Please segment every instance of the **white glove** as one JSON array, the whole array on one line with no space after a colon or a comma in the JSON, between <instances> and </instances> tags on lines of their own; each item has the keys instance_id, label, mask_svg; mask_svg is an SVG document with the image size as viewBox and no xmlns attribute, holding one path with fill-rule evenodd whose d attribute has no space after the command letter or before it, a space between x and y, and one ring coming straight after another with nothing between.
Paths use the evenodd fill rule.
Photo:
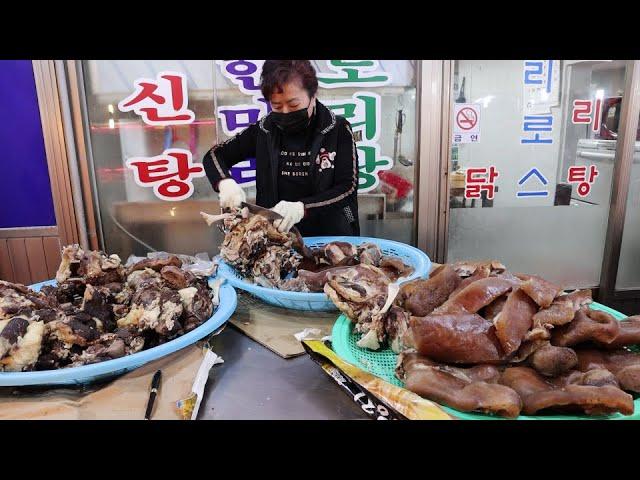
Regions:
<instances>
[{"instance_id":1,"label":"white glove","mask_svg":"<svg viewBox=\"0 0 640 480\"><path fill-rule=\"evenodd\" d=\"M274 226L277 227L280 232L287 232L296 224L301 221L304 216L304 204L301 202L293 202L281 201L275 206L271 210L277 213L284 218L274 221Z\"/></svg>"},{"instance_id":2,"label":"white glove","mask_svg":"<svg viewBox=\"0 0 640 480\"><path fill-rule=\"evenodd\" d=\"M218 185L220 207L223 209L240 207L242 202L246 202L246 195L243 189L232 179L228 178L220 181Z\"/></svg>"}]
</instances>

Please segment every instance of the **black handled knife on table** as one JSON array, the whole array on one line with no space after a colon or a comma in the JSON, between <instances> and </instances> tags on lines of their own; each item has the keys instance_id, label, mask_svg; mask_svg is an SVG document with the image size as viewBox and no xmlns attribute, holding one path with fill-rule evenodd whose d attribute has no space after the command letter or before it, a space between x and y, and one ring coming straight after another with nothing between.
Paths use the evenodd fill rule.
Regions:
<instances>
[{"instance_id":1,"label":"black handled knife on table","mask_svg":"<svg viewBox=\"0 0 640 480\"><path fill-rule=\"evenodd\" d=\"M161 370L158 370L154 375L152 380L150 392L145 414L145 419L150 420L151 415L154 403L158 392L158 388L160 383L161 377Z\"/></svg>"}]
</instances>

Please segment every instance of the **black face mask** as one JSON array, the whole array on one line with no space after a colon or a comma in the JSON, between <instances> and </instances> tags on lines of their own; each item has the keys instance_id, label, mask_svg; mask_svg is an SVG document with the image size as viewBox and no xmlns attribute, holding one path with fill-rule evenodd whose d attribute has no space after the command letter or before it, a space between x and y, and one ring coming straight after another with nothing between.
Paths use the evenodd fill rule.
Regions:
<instances>
[{"instance_id":1,"label":"black face mask","mask_svg":"<svg viewBox=\"0 0 640 480\"><path fill-rule=\"evenodd\" d=\"M308 106L299 110L287 113L278 112L272 111L270 115L272 116L274 122L279 129L286 133L295 133L303 130L310 124L310 118L308 114Z\"/></svg>"}]
</instances>

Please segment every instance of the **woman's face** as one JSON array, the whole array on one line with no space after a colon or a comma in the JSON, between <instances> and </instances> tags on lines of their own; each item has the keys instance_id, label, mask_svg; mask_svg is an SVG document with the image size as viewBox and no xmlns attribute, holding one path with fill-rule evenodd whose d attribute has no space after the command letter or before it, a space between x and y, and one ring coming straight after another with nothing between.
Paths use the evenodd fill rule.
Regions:
<instances>
[{"instance_id":1,"label":"woman's face","mask_svg":"<svg viewBox=\"0 0 640 480\"><path fill-rule=\"evenodd\" d=\"M276 92L272 93L270 101L271 107L273 111L281 113L288 113L306 108L310 118L315 104L315 98L310 98L307 91L304 89L299 81L291 81L282 86L282 92L278 93Z\"/></svg>"}]
</instances>

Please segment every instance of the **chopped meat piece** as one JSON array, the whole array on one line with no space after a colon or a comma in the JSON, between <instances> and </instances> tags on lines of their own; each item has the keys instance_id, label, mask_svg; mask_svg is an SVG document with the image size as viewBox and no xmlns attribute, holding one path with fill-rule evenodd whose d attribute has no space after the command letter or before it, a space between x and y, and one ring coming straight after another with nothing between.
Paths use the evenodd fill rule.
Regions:
<instances>
[{"instance_id":1,"label":"chopped meat piece","mask_svg":"<svg viewBox=\"0 0 640 480\"><path fill-rule=\"evenodd\" d=\"M539 373L548 377L556 377L576 367L578 360L575 350L565 347L559 347L553 346L548 343L536 350L529 359L532 367Z\"/></svg>"},{"instance_id":2,"label":"chopped meat piece","mask_svg":"<svg viewBox=\"0 0 640 480\"><path fill-rule=\"evenodd\" d=\"M501 263L494 260L488 261L465 261L457 262L452 265L454 269L459 276L464 278L474 274L478 268L488 267L491 274L498 274L504 272L507 268Z\"/></svg>"},{"instance_id":3,"label":"chopped meat piece","mask_svg":"<svg viewBox=\"0 0 640 480\"><path fill-rule=\"evenodd\" d=\"M357 249L357 255L361 264L367 264L375 266L379 266L383 258L383 254L379 247L375 244L371 243L364 243L359 245Z\"/></svg>"},{"instance_id":4,"label":"chopped meat piece","mask_svg":"<svg viewBox=\"0 0 640 480\"><path fill-rule=\"evenodd\" d=\"M412 274L416 270L410 266L405 264L400 258L396 257L384 256L380 262L379 267L391 281L397 281L399 278L406 277Z\"/></svg>"},{"instance_id":5,"label":"chopped meat piece","mask_svg":"<svg viewBox=\"0 0 640 480\"><path fill-rule=\"evenodd\" d=\"M339 272L343 272L352 267L344 266L346 267L334 267L315 272L304 270L298 270L298 277L290 280L289 283L286 283L280 288L285 287L293 286L297 282L302 282L308 291L313 292L321 292L324 290L324 286L327 282L330 275L338 274ZM292 290L304 291L302 289L290 288Z\"/></svg>"},{"instance_id":6,"label":"chopped meat piece","mask_svg":"<svg viewBox=\"0 0 640 480\"><path fill-rule=\"evenodd\" d=\"M368 348L377 349L385 339L384 322L384 316L390 307L398 292L398 286L390 282L384 273L379 269L370 265L360 264L343 271L332 273L324 287L325 292L338 308L356 323L355 331L366 334L361 340L361 345L366 344Z\"/></svg>"},{"instance_id":7,"label":"chopped meat piece","mask_svg":"<svg viewBox=\"0 0 640 480\"><path fill-rule=\"evenodd\" d=\"M54 321L46 325L49 332L49 337L53 339L57 339L67 344L73 345L86 346L99 337L102 330L102 325L94 318L84 312L78 312L63 319Z\"/></svg>"},{"instance_id":8,"label":"chopped meat piece","mask_svg":"<svg viewBox=\"0 0 640 480\"><path fill-rule=\"evenodd\" d=\"M509 387L516 391L522 399L523 405L523 413L531 415L544 410L552 409L556 411L581 411L589 415L601 415L619 412L628 416L634 412L633 397L616 387L611 385L597 386L572 383L567 384L566 380L571 377L566 377L557 382L547 381L533 369L525 367L509 367L503 372L500 379L500 383Z\"/></svg>"},{"instance_id":9,"label":"chopped meat piece","mask_svg":"<svg viewBox=\"0 0 640 480\"><path fill-rule=\"evenodd\" d=\"M472 283L478 280L489 277L491 270L490 265L479 265L471 276L462 279L457 288L451 294L452 296L457 294L457 293L465 288Z\"/></svg>"},{"instance_id":10,"label":"chopped meat piece","mask_svg":"<svg viewBox=\"0 0 640 480\"><path fill-rule=\"evenodd\" d=\"M302 257L289 246L272 245L261 254L255 258L251 271L251 275L256 283L268 288L277 288L288 274L296 270Z\"/></svg>"},{"instance_id":11,"label":"chopped meat piece","mask_svg":"<svg viewBox=\"0 0 640 480\"><path fill-rule=\"evenodd\" d=\"M315 273L304 270L304 271L298 270L298 277L287 279L280 283L280 290L302 292L311 292L318 293L318 291L314 280L310 280L315 284L311 285L306 281L310 278L308 277L300 277L300 273L303 272L306 274L315 275ZM322 292L324 283L322 283L319 292ZM324 279L324 276L320 277Z\"/></svg>"},{"instance_id":12,"label":"chopped meat piece","mask_svg":"<svg viewBox=\"0 0 640 480\"><path fill-rule=\"evenodd\" d=\"M515 276L522 280L521 289L535 301L540 307L545 308L549 307L557 296L562 292L563 288L534 275L530 275L518 274Z\"/></svg>"},{"instance_id":13,"label":"chopped meat piece","mask_svg":"<svg viewBox=\"0 0 640 480\"><path fill-rule=\"evenodd\" d=\"M496 299L511 290L514 285L513 282L503 279L494 277L490 277L475 281L456 294L451 296L443 305L434 310L434 313L442 314L449 313L460 313L464 312L471 313L476 313L482 308L491 303Z\"/></svg>"},{"instance_id":14,"label":"chopped meat piece","mask_svg":"<svg viewBox=\"0 0 640 480\"><path fill-rule=\"evenodd\" d=\"M174 290L153 284L144 286L133 295L130 312L125 316L117 321L118 328L135 328L139 331L153 329L161 335L175 335L181 330L182 326L178 320L183 312L183 308L180 294Z\"/></svg>"},{"instance_id":15,"label":"chopped meat piece","mask_svg":"<svg viewBox=\"0 0 640 480\"><path fill-rule=\"evenodd\" d=\"M505 354L509 355L514 352L519 348L522 341L532 325L532 318L537 310L537 306L527 294L522 289L518 288L509 295L502 309L493 320L496 330L496 335L500 343Z\"/></svg>"},{"instance_id":16,"label":"chopped meat piece","mask_svg":"<svg viewBox=\"0 0 640 480\"><path fill-rule=\"evenodd\" d=\"M182 267L182 261L176 256L172 255L165 258L147 258L140 261L128 267L127 272L127 276L136 271L150 269L156 272L160 272L163 268L167 266Z\"/></svg>"},{"instance_id":17,"label":"chopped meat piece","mask_svg":"<svg viewBox=\"0 0 640 480\"><path fill-rule=\"evenodd\" d=\"M45 334L46 341L43 340L43 344L41 352L37 362L34 367L35 370L48 370L61 368L65 366L70 362L71 346L59 340L53 340Z\"/></svg>"},{"instance_id":18,"label":"chopped meat piece","mask_svg":"<svg viewBox=\"0 0 640 480\"><path fill-rule=\"evenodd\" d=\"M56 289L55 295L57 302L61 305L67 303L76 303L83 298L86 287L85 282L80 279L69 279L57 286Z\"/></svg>"},{"instance_id":19,"label":"chopped meat piece","mask_svg":"<svg viewBox=\"0 0 640 480\"><path fill-rule=\"evenodd\" d=\"M42 321L46 324L55 320L61 319L63 313L56 309L50 308L44 308L46 309L41 309L33 311L32 315L38 317L38 320Z\"/></svg>"},{"instance_id":20,"label":"chopped meat piece","mask_svg":"<svg viewBox=\"0 0 640 480\"><path fill-rule=\"evenodd\" d=\"M391 349L396 353L400 353L407 347L413 347L413 345L405 345L404 341L405 341L405 335L409 327L410 314L402 308L396 306L392 306L385 318L384 323L384 327L387 334ZM410 336L406 337L410 341Z\"/></svg>"},{"instance_id":21,"label":"chopped meat piece","mask_svg":"<svg viewBox=\"0 0 640 480\"><path fill-rule=\"evenodd\" d=\"M414 353L400 354L397 372L398 377L404 381L407 389L423 397L451 407L464 412L470 412L474 411L495 414L510 418L518 418L522 405L522 401L516 392L510 388L496 383L500 376L499 372L495 367L488 365L478 365L468 368L458 368L437 363L427 358Z\"/></svg>"},{"instance_id":22,"label":"chopped meat piece","mask_svg":"<svg viewBox=\"0 0 640 480\"><path fill-rule=\"evenodd\" d=\"M13 372L18 372L32 369L36 363L40 354L45 328L43 322L35 321L31 321L28 326L23 336L18 337L17 341L6 356L0 360L0 364L4 367L4 371Z\"/></svg>"},{"instance_id":23,"label":"chopped meat piece","mask_svg":"<svg viewBox=\"0 0 640 480\"><path fill-rule=\"evenodd\" d=\"M619 325L617 320L608 313L584 307L577 312L572 322L554 330L551 339L552 344L558 346L572 346L591 341L607 344L612 342L618 334L619 330Z\"/></svg>"},{"instance_id":24,"label":"chopped meat piece","mask_svg":"<svg viewBox=\"0 0 640 480\"><path fill-rule=\"evenodd\" d=\"M328 243L322 248L322 252L320 258L321 263L325 262L332 266L343 266L354 265L358 262L356 258L358 251L357 249L352 243L337 241Z\"/></svg>"},{"instance_id":25,"label":"chopped meat piece","mask_svg":"<svg viewBox=\"0 0 640 480\"><path fill-rule=\"evenodd\" d=\"M602 344L600 345L606 348L618 348L626 346L640 344L640 316L636 316L632 317L629 317L619 322L619 330L618 334L614 339L614 340L607 344Z\"/></svg>"},{"instance_id":26,"label":"chopped meat piece","mask_svg":"<svg viewBox=\"0 0 640 480\"><path fill-rule=\"evenodd\" d=\"M574 370L570 372L553 382L566 385L573 384L592 386L596 386L597 387L609 385L619 388L620 387L616 378L610 371L603 369L595 369L585 372Z\"/></svg>"},{"instance_id":27,"label":"chopped meat piece","mask_svg":"<svg viewBox=\"0 0 640 480\"><path fill-rule=\"evenodd\" d=\"M25 286L18 284L14 284L0 280L0 320L9 319L17 314L23 309L36 308L32 298L28 298L27 295L30 291Z\"/></svg>"},{"instance_id":28,"label":"chopped meat piece","mask_svg":"<svg viewBox=\"0 0 640 480\"><path fill-rule=\"evenodd\" d=\"M194 284L195 286L184 289L178 291L184 311L188 320L185 325L185 331L189 331L198 326L210 318L213 312L213 304L211 296L204 282L199 281Z\"/></svg>"},{"instance_id":29,"label":"chopped meat piece","mask_svg":"<svg viewBox=\"0 0 640 480\"><path fill-rule=\"evenodd\" d=\"M81 310L91 316L100 320L103 326L106 331L112 331L115 327L115 320L112 307L113 297L111 290L105 287L95 287L91 285L87 285L85 292Z\"/></svg>"},{"instance_id":30,"label":"chopped meat piece","mask_svg":"<svg viewBox=\"0 0 640 480\"><path fill-rule=\"evenodd\" d=\"M569 294L558 296L548 308L542 309L534 315L533 320L535 327L545 326L548 328L563 325L573 320L575 314L582 306L587 305L592 302L592 294L591 290L579 290Z\"/></svg>"},{"instance_id":31,"label":"chopped meat piece","mask_svg":"<svg viewBox=\"0 0 640 480\"><path fill-rule=\"evenodd\" d=\"M61 262L56 274L56 281L60 284L64 282L69 278L78 276L78 269L80 264L80 260L84 252L78 244L66 246L62 249L61 258Z\"/></svg>"},{"instance_id":32,"label":"chopped meat piece","mask_svg":"<svg viewBox=\"0 0 640 480\"><path fill-rule=\"evenodd\" d=\"M282 218L273 211L251 207L260 214L250 214L248 208L239 209L231 216L227 216L223 222L223 231L225 235L220 251L223 259L244 277L253 278L256 283L270 288L279 286L282 281L290 274L294 274L304 255L312 256L304 245L298 231L294 229L287 233L279 232L272 222Z\"/></svg>"},{"instance_id":33,"label":"chopped meat piece","mask_svg":"<svg viewBox=\"0 0 640 480\"><path fill-rule=\"evenodd\" d=\"M96 285L102 285L113 282L121 282L124 275L124 268L121 264L120 258L116 255L106 256L103 252L95 251L85 251L77 244L64 247L62 251L62 260L56 275L56 280L60 284L69 280L79 278L85 283Z\"/></svg>"},{"instance_id":34,"label":"chopped meat piece","mask_svg":"<svg viewBox=\"0 0 640 480\"><path fill-rule=\"evenodd\" d=\"M161 280L160 274L151 269L147 268L143 270L137 270L129 274L126 279L127 285L130 289L137 290L142 288L145 286L153 284L160 284Z\"/></svg>"},{"instance_id":35,"label":"chopped meat piece","mask_svg":"<svg viewBox=\"0 0 640 480\"><path fill-rule=\"evenodd\" d=\"M640 393L640 354L625 350L605 351L591 349L578 349L576 352L578 356L578 364L577 369L584 372L595 369L605 369L613 373L623 390L631 391L636 393Z\"/></svg>"},{"instance_id":36,"label":"chopped meat piece","mask_svg":"<svg viewBox=\"0 0 640 480\"><path fill-rule=\"evenodd\" d=\"M443 304L460 283L460 279L451 265L444 265L432 276L428 279L419 279L404 283L401 287L396 301L397 305L409 311L412 315L419 316L424 316L429 314L437 307Z\"/></svg>"},{"instance_id":37,"label":"chopped meat piece","mask_svg":"<svg viewBox=\"0 0 640 480\"><path fill-rule=\"evenodd\" d=\"M188 287L191 283L195 281L195 277L192 273L182 270L174 265L170 265L162 268L160 273L162 278L169 287L179 290Z\"/></svg>"},{"instance_id":38,"label":"chopped meat piece","mask_svg":"<svg viewBox=\"0 0 640 480\"><path fill-rule=\"evenodd\" d=\"M28 294L31 290L23 284L8 282L9 281L0 280L0 294L4 294L6 290L14 291L8 293L16 293L24 295Z\"/></svg>"},{"instance_id":39,"label":"chopped meat piece","mask_svg":"<svg viewBox=\"0 0 640 480\"><path fill-rule=\"evenodd\" d=\"M549 343L547 338L543 339L536 338L532 340L525 339L522 343L518 351L509 358L508 362L512 364L517 364L523 362L531 357L536 351Z\"/></svg>"},{"instance_id":40,"label":"chopped meat piece","mask_svg":"<svg viewBox=\"0 0 640 480\"><path fill-rule=\"evenodd\" d=\"M413 345L419 353L439 362L458 363L499 363L505 358L496 335L494 324L476 314L466 313L458 313L456 314L432 314L425 317L412 316L409 323L410 327L405 336L410 336L404 342Z\"/></svg>"},{"instance_id":41,"label":"chopped meat piece","mask_svg":"<svg viewBox=\"0 0 640 480\"><path fill-rule=\"evenodd\" d=\"M71 357L71 363L67 367L75 367L100 362L117 358L136 353L142 349L144 345L144 338L140 336L134 336L125 330L118 330L117 332L104 334L79 354L76 354Z\"/></svg>"},{"instance_id":42,"label":"chopped meat piece","mask_svg":"<svg viewBox=\"0 0 640 480\"><path fill-rule=\"evenodd\" d=\"M488 320L494 322L495 318L503 309L505 304L508 297L509 296L505 295L497 298L497 299L488 305L484 308L482 316Z\"/></svg>"},{"instance_id":43,"label":"chopped meat piece","mask_svg":"<svg viewBox=\"0 0 640 480\"><path fill-rule=\"evenodd\" d=\"M28 319L18 316L2 322L4 323L0 325L0 358L4 357L22 338L26 334L29 323Z\"/></svg>"}]
</instances>

